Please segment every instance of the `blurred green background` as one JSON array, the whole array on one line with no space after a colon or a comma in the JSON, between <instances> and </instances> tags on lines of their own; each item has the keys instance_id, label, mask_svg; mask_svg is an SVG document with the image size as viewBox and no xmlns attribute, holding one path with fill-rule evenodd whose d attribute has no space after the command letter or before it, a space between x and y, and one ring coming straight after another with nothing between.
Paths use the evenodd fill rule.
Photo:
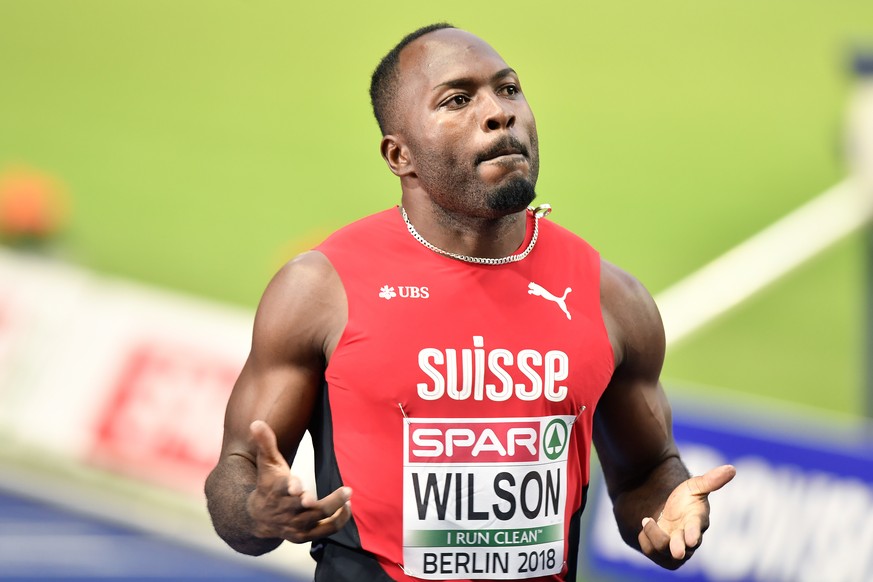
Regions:
<instances>
[{"instance_id":1,"label":"blurred green background","mask_svg":"<svg viewBox=\"0 0 873 582\"><path fill-rule=\"evenodd\" d=\"M539 199L554 205L553 219L586 237L611 261L637 275L654 295L840 180L845 172L841 154L843 108L851 88L848 60L853 44L873 39L873 4L867 0L670 0L659 2L606 1L404 4L341 2L236 1L0 0L0 172L24 167L62 182L72 200L71 221L51 253L97 270L253 308L271 275L284 261L349 221L399 202L399 186L378 155L379 134L367 100L368 77L381 56L407 32L428 22L448 20L487 39L518 72L538 120L542 162ZM705 396L709 386L766 396L857 415L861 408L864 255L860 235L849 239L669 352L664 380Z\"/></svg>"}]
</instances>

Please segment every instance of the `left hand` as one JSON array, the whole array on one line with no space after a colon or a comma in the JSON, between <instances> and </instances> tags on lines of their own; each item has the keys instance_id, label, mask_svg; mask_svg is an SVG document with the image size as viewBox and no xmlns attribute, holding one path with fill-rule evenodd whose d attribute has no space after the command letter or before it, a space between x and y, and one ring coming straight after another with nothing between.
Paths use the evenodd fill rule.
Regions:
<instances>
[{"instance_id":1,"label":"left hand","mask_svg":"<svg viewBox=\"0 0 873 582\"><path fill-rule=\"evenodd\" d=\"M729 482L736 475L736 469L730 465L724 465L710 470L706 474L688 479L675 488L668 498L659 518L646 517L642 521L642 530L639 534L638 538L642 552L653 561L664 568L675 570L691 557L694 551L701 543L703 534L709 526L709 512L708 494L719 489Z\"/></svg>"}]
</instances>

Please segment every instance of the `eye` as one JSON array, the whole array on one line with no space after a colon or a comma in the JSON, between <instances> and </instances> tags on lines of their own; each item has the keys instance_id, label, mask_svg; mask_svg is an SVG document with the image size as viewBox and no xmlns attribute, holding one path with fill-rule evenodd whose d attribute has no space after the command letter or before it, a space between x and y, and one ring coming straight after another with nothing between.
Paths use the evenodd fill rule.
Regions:
<instances>
[{"instance_id":1,"label":"eye","mask_svg":"<svg viewBox=\"0 0 873 582\"><path fill-rule=\"evenodd\" d=\"M520 94L520 89L517 85L511 84L500 88L499 93L509 96L512 96Z\"/></svg>"},{"instance_id":2,"label":"eye","mask_svg":"<svg viewBox=\"0 0 873 582\"><path fill-rule=\"evenodd\" d=\"M470 102L470 98L466 95L462 94L457 94L450 97L450 98L443 102L441 106L451 109L456 109L460 108L464 106Z\"/></svg>"}]
</instances>

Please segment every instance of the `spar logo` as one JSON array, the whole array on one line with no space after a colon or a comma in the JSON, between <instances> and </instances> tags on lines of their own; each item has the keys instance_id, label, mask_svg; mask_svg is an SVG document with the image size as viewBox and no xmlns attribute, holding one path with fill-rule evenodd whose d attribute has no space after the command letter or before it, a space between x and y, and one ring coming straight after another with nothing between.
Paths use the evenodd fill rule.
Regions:
<instances>
[{"instance_id":1,"label":"spar logo","mask_svg":"<svg viewBox=\"0 0 873 582\"><path fill-rule=\"evenodd\" d=\"M469 462L484 463L531 462L539 460L540 434L540 423L533 421L523 421L498 423L486 422L461 422L428 422L416 423L411 429L408 462L463 463Z\"/></svg>"},{"instance_id":2,"label":"spar logo","mask_svg":"<svg viewBox=\"0 0 873 582\"><path fill-rule=\"evenodd\" d=\"M554 461L562 457L567 446L570 429L567 423L560 418L554 418L543 427L539 421L523 420L504 422L416 422L410 429L407 462L452 463L502 463L533 462L541 460Z\"/></svg>"}]
</instances>

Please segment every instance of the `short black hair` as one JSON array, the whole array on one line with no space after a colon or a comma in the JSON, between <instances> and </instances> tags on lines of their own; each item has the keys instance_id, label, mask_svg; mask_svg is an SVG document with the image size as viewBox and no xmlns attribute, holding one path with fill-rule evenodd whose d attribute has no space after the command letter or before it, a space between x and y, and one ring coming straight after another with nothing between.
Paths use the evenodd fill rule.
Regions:
<instances>
[{"instance_id":1,"label":"short black hair","mask_svg":"<svg viewBox=\"0 0 873 582\"><path fill-rule=\"evenodd\" d=\"M398 72L399 55L406 46L420 37L437 30L455 28L452 24L441 22L424 26L408 34L393 48L384 56L372 74L370 88L370 96L374 114L383 136L393 130L390 125L390 119L393 113L393 103L397 94L399 77Z\"/></svg>"}]
</instances>

